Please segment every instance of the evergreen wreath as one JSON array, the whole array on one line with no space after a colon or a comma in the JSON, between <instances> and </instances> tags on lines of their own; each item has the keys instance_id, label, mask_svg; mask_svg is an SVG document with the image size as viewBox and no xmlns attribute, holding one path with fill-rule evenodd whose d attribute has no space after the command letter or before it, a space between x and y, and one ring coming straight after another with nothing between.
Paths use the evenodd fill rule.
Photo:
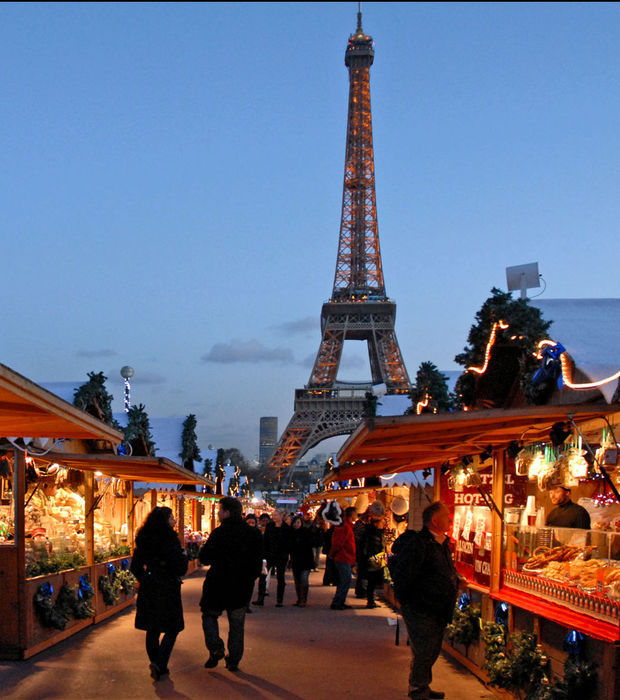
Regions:
<instances>
[{"instance_id":1,"label":"evergreen wreath","mask_svg":"<svg viewBox=\"0 0 620 700\"><path fill-rule=\"evenodd\" d=\"M119 583L120 589L123 593L128 594L132 594L135 586L136 578L130 570L116 570L115 577Z\"/></svg>"},{"instance_id":2,"label":"evergreen wreath","mask_svg":"<svg viewBox=\"0 0 620 700\"><path fill-rule=\"evenodd\" d=\"M100 576L98 582L98 586L103 598L105 606L111 606L117 604L121 590L121 582L116 575L116 570L112 565L108 565L108 574Z\"/></svg>"},{"instance_id":3,"label":"evergreen wreath","mask_svg":"<svg viewBox=\"0 0 620 700\"><path fill-rule=\"evenodd\" d=\"M481 624L481 610L476 606L468 605L461 608L458 602L455 608L452 622L448 625L446 632L447 638L458 644L468 646L479 637Z\"/></svg>"},{"instance_id":4,"label":"evergreen wreath","mask_svg":"<svg viewBox=\"0 0 620 700\"><path fill-rule=\"evenodd\" d=\"M94 592L88 575L81 576L78 585L74 588L73 615L76 619L86 619L94 616L94 609L92 603L94 596Z\"/></svg>"},{"instance_id":5,"label":"evergreen wreath","mask_svg":"<svg viewBox=\"0 0 620 700\"><path fill-rule=\"evenodd\" d=\"M68 620L68 615L65 616L57 606L52 602L51 597L53 593L53 588L49 582L47 582L39 586L33 598L34 609L37 616L42 624L47 627L52 627L59 630L64 630Z\"/></svg>"}]
</instances>

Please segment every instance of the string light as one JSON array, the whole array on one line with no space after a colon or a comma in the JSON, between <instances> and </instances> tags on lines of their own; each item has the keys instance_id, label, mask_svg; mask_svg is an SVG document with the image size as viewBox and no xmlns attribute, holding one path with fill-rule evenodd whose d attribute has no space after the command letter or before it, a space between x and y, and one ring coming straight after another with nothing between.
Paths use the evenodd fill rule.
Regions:
<instances>
[{"instance_id":1,"label":"string light","mask_svg":"<svg viewBox=\"0 0 620 700\"><path fill-rule=\"evenodd\" d=\"M422 413L422 409L428 406L429 405L430 397L428 393L426 393L425 398L421 401L418 402L416 406L416 414L419 415Z\"/></svg>"},{"instance_id":2,"label":"string light","mask_svg":"<svg viewBox=\"0 0 620 700\"><path fill-rule=\"evenodd\" d=\"M473 366L466 368L466 371L471 371L481 375L487 370L490 359L491 350L495 342L498 327L503 330L507 329L510 325L501 320L493 324L491 332L485 353L484 362L482 367L473 367Z\"/></svg>"},{"instance_id":3,"label":"string light","mask_svg":"<svg viewBox=\"0 0 620 700\"><path fill-rule=\"evenodd\" d=\"M569 356L567 352L563 352L560 356L562 375L562 381L564 385L571 389L578 390L586 390L600 387L620 378L620 371L609 377L595 382L583 383L574 383L572 380L572 367L569 360ZM557 343L551 340L544 340L539 342L538 347L540 349L547 346L557 346ZM540 352L534 356L538 359L542 359Z\"/></svg>"}]
</instances>

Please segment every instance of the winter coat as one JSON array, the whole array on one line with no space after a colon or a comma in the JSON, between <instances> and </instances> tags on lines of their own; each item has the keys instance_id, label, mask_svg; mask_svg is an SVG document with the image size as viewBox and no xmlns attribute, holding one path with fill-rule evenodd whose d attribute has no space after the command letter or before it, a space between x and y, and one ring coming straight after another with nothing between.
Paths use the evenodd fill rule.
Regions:
<instances>
[{"instance_id":1,"label":"winter coat","mask_svg":"<svg viewBox=\"0 0 620 700\"><path fill-rule=\"evenodd\" d=\"M448 624L452 619L458 588L458 575L455 569L450 551L448 538L440 545L428 528L424 527L420 532L408 531L396 540L392 548L397 560L390 568L394 584L394 592L399 602L408 604L415 610L436 620L441 624Z\"/></svg>"},{"instance_id":2,"label":"winter coat","mask_svg":"<svg viewBox=\"0 0 620 700\"><path fill-rule=\"evenodd\" d=\"M137 546L134 552L130 569L140 584L137 597L135 625L137 629L162 633L169 632L174 633L184 629L184 624L181 593L181 577L187 572L187 557L175 533L171 530L170 536L157 542L156 547Z\"/></svg>"},{"instance_id":3,"label":"winter coat","mask_svg":"<svg viewBox=\"0 0 620 700\"><path fill-rule=\"evenodd\" d=\"M360 569L360 573L365 574L369 569L369 560L372 556L385 551L384 542L384 529L376 527L372 521L366 524L360 538L359 546L361 551L358 552L358 558Z\"/></svg>"},{"instance_id":4,"label":"winter coat","mask_svg":"<svg viewBox=\"0 0 620 700\"><path fill-rule=\"evenodd\" d=\"M345 521L344 523L334 528L331 547L329 556L336 562L347 563L353 566L356 562L356 548L352 525Z\"/></svg>"},{"instance_id":5,"label":"winter coat","mask_svg":"<svg viewBox=\"0 0 620 700\"><path fill-rule=\"evenodd\" d=\"M311 570L314 566L314 554L312 548L312 533L309 528L302 527L297 529L292 528L291 545L291 561L293 571L302 571Z\"/></svg>"},{"instance_id":6,"label":"winter coat","mask_svg":"<svg viewBox=\"0 0 620 700\"><path fill-rule=\"evenodd\" d=\"M264 539L265 557L269 568L278 565L286 564L291 550L291 532L292 528L284 523L277 527L274 522L269 522L264 533Z\"/></svg>"},{"instance_id":7,"label":"winter coat","mask_svg":"<svg viewBox=\"0 0 620 700\"><path fill-rule=\"evenodd\" d=\"M203 611L212 610L218 611L239 609L247 606L250 601L255 581L261 572L263 555L263 546L261 533L258 529L250 526L240 517L228 517L222 521L221 525L213 530L207 541L200 550L199 559L201 563L210 567L206 573L200 606Z\"/></svg>"}]
</instances>

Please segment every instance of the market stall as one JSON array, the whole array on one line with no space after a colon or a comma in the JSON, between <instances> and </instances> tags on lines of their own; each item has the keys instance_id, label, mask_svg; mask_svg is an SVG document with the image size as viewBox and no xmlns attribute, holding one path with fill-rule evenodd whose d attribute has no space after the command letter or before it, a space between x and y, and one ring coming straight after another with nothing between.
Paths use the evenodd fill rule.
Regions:
<instances>
[{"instance_id":1,"label":"market stall","mask_svg":"<svg viewBox=\"0 0 620 700\"><path fill-rule=\"evenodd\" d=\"M133 483L146 479L172 483L202 483L204 479L163 458L58 452L53 450L42 453L16 450L4 457L7 463L5 471L14 478L14 483L23 482L23 498L19 499L17 489L12 490L8 507L15 515L15 537L13 545L20 563L11 571L17 593L19 626L0 640L0 648L4 656L27 658L91 624L97 623L131 604L134 598L134 579L129 569L135 531L152 506L150 500L134 496ZM71 448L85 447L78 441L71 441ZM6 600L8 606L15 605L15 601Z\"/></svg>"},{"instance_id":2,"label":"market stall","mask_svg":"<svg viewBox=\"0 0 620 700\"><path fill-rule=\"evenodd\" d=\"M452 509L455 565L469 586L461 615L455 614L457 633L443 646L483 679L499 680L493 674L499 657L488 656L499 638L509 643L501 658L511 658L511 634L518 640L535 633L537 658L549 666L550 677L565 677L568 661L575 662L566 650L569 638L580 638L590 663L598 663L598 691L591 697L612 700L619 692L620 599L616 578L620 576L617 507L616 443L612 433L619 420L620 406L584 404L375 419L373 431L361 425L337 455L341 466L323 480L331 483L411 469L433 469L435 495ZM592 514L592 527L585 529L553 527L548 524L551 508L548 487L559 474L570 487L573 500L585 504ZM474 611L485 623L499 625L493 638L477 635L474 623L470 627L471 637L463 636L461 627L475 619Z\"/></svg>"}]
</instances>

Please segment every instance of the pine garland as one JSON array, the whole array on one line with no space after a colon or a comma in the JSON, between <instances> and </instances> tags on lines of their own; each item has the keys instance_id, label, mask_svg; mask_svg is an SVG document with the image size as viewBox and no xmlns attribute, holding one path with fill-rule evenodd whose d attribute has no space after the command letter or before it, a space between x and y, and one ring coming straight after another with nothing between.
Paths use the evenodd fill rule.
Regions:
<instances>
[{"instance_id":1,"label":"pine garland","mask_svg":"<svg viewBox=\"0 0 620 700\"><path fill-rule=\"evenodd\" d=\"M476 606L469 605L461 609L457 603L455 608L452 622L448 625L446 632L448 639L456 643L468 646L479 637L480 632L481 610Z\"/></svg>"},{"instance_id":2,"label":"pine garland","mask_svg":"<svg viewBox=\"0 0 620 700\"><path fill-rule=\"evenodd\" d=\"M52 603L51 597L53 593L53 588L50 583L45 583L39 586L33 598L33 603L36 615L44 626L48 627L52 627L59 630L64 630L66 626L69 616L62 613L61 608Z\"/></svg>"}]
</instances>

